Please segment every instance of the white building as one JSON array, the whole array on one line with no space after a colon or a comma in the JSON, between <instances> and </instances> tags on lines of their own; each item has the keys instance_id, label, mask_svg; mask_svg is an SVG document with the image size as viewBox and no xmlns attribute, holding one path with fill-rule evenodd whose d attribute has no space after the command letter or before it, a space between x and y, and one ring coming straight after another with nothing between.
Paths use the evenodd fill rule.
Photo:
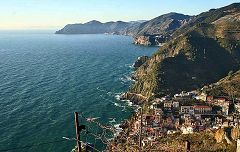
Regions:
<instances>
[{"instance_id":1,"label":"white building","mask_svg":"<svg viewBox=\"0 0 240 152\"><path fill-rule=\"evenodd\" d=\"M184 127L186 126L182 126L181 128L182 134L192 134L193 132L193 128L190 126Z\"/></svg>"},{"instance_id":2,"label":"white building","mask_svg":"<svg viewBox=\"0 0 240 152\"><path fill-rule=\"evenodd\" d=\"M175 101L172 103L173 108L179 108L179 102Z\"/></svg>"}]
</instances>

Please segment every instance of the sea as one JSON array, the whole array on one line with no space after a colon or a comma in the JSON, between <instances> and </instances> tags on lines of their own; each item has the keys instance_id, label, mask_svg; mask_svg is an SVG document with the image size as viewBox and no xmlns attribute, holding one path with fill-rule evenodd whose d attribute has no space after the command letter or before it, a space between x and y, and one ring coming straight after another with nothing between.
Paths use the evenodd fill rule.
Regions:
<instances>
[{"instance_id":1,"label":"sea","mask_svg":"<svg viewBox=\"0 0 240 152\"><path fill-rule=\"evenodd\" d=\"M75 138L74 116L74 112L78 112L86 118L93 118L102 124L109 124L116 125L124 121L130 117L133 112L135 107L128 102L119 100L119 95L127 90L133 82L131 80L131 75L134 71L132 65L138 57L144 55L151 56L157 49L157 47L147 47L134 45L132 37L126 36L97 34L81 35L57 35L52 31L0 31L0 151L7 150L13 152L70 152L76 144L76 141L70 140L62 141L65 139L71 139ZM84 125L85 121L79 120L80 125Z\"/></svg>"}]
</instances>

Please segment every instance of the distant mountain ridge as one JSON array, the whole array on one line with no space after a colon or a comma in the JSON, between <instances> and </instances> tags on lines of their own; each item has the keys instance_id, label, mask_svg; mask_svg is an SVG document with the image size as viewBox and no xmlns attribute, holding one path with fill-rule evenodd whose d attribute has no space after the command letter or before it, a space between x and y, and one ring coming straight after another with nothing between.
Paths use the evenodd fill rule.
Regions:
<instances>
[{"instance_id":1,"label":"distant mountain ridge","mask_svg":"<svg viewBox=\"0 0 240 152\"><path fill-rule=\"evenodd\" d=\"M80 24L69 24L67 25L62 29L56 32L56 34L100 34L105 33L116 34L136 36L145 35L157 35L164 34L168 32L176 29L183 25L190 17L190 16L177 13L169 13L160 16L148 21L143 20L126 22L121 21L111 22L102 23L98 21L94 20L83 24L79 23Z\"/></svg>"},{"instance_id":2,"label":"distant mountain ridge","mask_svg":"<svg viewBox=\"0 0 240 152\"><path fill-rule=\"evenodd\" d=\"M98 21L94 20L83 24L80 23L76 24L69 24L67 25L62 29L58 31L56 31L56 34L102 34L106 33L113 34L120 34L125 35L127 30L133 28L134 28L143 22L139 21L137 21L125 22L121 21L111 22L102 23Z\"/></svg>"}]
</instances>

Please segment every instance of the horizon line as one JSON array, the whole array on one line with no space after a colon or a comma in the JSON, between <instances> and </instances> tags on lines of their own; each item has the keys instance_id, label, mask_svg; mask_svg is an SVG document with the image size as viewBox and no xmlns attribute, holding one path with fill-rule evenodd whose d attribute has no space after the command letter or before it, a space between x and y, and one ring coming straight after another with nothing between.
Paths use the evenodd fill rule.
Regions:
<instances>
[{"instance_id":1,"label":"horizon line","mask_svg":"<svg viewBox=\"0 0 240 152\"><path fill-rule=\"evenodd\" d=\"M209 9L205 11L200 12L196 14L186 14L179 12L170 11L169 13L163 13L157 16L153 17L149 17L149 19L136 19L124 20L120 19L114 20L105 21L97 19L90 19L87 21L82 22L62 23L62 25L58 25L42 26L35 25L31 26L24 26L12 27L14 26L6 27L0 27L1 32L2 31L19 30L58 30L69 24L85 24L92 21L97 21L104 24L104 23L113 22L119 22L117 21L126 22L131 22L144 21L148 21L158 17L164 15L172 13L180 14L184 15L193 16L191 17L196 16L202 13L207 12L213 9L217 9L228 6L234 4L240 4L239 2L234 2L236 3L231 3L231 4L219 7Z\"/></svg>"}]
</instances>

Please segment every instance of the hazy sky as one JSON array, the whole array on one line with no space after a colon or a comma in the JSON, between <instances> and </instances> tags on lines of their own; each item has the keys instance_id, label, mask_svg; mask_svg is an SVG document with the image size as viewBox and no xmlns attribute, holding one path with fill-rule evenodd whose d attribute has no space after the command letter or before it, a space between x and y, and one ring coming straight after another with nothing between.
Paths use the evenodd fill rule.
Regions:
<instances>
[{"instance_id":1,"label":"hazy sky","mask_svg":"<svg viewBox=\"0 0 240 152\"><path fill-rule=\"evenodd\" d=\"M218 8L238 1L240 0L0 0L0 29L49 29L51 28L56 29L62 27L66 24L71 23L83 23L93 19L98 20L103 22L121 20L125 21L140 20L144 19L145 20L154 18L165 13L174 12L182 13L192 15L196 15L203 11L206 11L212 8Z\"/></svg>"}]
</instances>

